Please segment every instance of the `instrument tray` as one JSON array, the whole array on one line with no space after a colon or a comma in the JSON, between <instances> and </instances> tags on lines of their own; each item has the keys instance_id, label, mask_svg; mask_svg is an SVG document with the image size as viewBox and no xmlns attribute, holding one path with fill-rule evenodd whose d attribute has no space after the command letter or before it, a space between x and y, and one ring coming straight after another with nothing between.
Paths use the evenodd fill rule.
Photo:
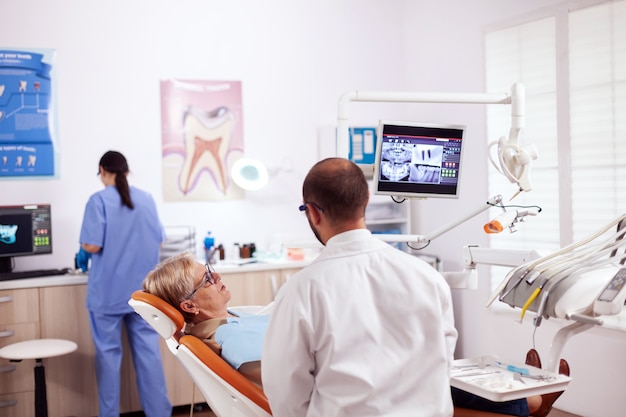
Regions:
<instances>
[{"instance_id":1,"label":"instrument tray","mask_svg":"<svg viewBox=\"0 0 626 417\"><path fill-rule=\"evenodd\" d=\"M551 372L522 363L504 360L496 356L483 356L478 358L454 360L451 375L451 385L462 390L475 394L493 401L500 402L554 392L564 391L571 380L570 377Z\"/></svg>"}]
</instances>

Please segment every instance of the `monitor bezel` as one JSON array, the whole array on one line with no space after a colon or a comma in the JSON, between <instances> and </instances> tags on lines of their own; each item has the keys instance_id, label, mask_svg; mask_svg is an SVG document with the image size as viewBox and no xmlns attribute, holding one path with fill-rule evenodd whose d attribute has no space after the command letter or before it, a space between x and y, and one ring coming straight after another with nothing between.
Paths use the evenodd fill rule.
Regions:
<instances>
[{"instance_id":1,"label":"monitor bezel","mask_svg":"<svg viewBox=\"0 0 626 417\"><path fill-rule=\"evenodd\" d=\"M459 198L461 185L461 173L464 166L463 157L465 153L465 137L466 125L457 124L425 123L420 122L385 120L381 120L378 125L376 150L373 173L372 185L374 194L403 198L415 198L419 199L432 198L438 198L455 199ZM411 136L410 133L420 134L423 136L456 139L460 139L461 146L457 176L457 183L453 192L444 192L440 185L386 181L381 181L381 171L382 149L385 137L384 133L386 127L403 132L403 134ZM425 134L423 133L434 129L433 133ZM457 132L454 136L451 131ZM434 135L437 131L440 135Z\"/></svg>"}]
</instances>

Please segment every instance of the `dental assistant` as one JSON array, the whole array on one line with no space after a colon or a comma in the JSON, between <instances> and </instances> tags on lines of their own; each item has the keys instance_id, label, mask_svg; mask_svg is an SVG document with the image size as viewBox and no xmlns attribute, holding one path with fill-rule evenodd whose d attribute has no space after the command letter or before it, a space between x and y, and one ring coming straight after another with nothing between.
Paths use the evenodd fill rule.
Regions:
<instances>
[{"instance_id":1,"label":"dental assistant","mask_svg":"<svg viewBox=\"0 0 626 417\"><path fill-rule=\"evenodd\" d=\"M122 354L122 329L125 325L136 374L137 384L142 408L147 417L171 417L172 406L167 396L165 380L159 347L159 336L127 303L133 291L142 288L142 282L147 273L159 262L160 245L165 240L165 234L157 212L156 204L150 194L135 187L130 187L127 181L129 170L126 158L120 152L108 151L101 158L99 164L99 176L105 188L91 196L86 205L80 235L81 249L92 254L87 287L87 307L89 311L92 336L95 347L95 366L97 379L100 417L119 417L120 397L120 381Z\"/></svg>"}]
</instances>

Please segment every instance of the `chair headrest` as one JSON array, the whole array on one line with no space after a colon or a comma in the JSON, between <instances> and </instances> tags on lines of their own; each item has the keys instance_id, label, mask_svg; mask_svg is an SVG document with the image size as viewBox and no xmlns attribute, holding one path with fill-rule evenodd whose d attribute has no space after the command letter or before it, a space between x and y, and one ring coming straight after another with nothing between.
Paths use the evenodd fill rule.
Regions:
<instances>
[{"instance_id":1,"label":"chair headrest","mask_svg":"<svg viewBox=\"0 0 626 417\"><path fill-rule=\"evenodd\" d=\"M160 336L167 340L172 337L178 340L182 335L182 331L185 324L182 314L171 305L162 299L152 294L146 292L142 290L138 290L133 293L128 303L136 312L154 328Z\"/></svg>"}]
</instances>

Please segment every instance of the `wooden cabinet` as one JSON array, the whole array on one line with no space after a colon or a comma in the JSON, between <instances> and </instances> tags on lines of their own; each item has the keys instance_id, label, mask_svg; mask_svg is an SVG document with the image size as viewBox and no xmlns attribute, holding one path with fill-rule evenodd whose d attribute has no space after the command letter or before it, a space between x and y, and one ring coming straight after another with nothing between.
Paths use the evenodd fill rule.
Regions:
<instances>
[{"instance_id":1,"label":"wooden cabinet","mask_svg":"<svg viewBox=\"0 0 626 417\"><path fill-rule=\"evenodd\" d=\"M94 357L95 351L91 337L88 311L85 306L87 285L71 285L69 286L43 287L39 289L40 295L41 327L41 337L66 339L76 342L78 347L76 351L70 354L53 358L47 361L46 368L48 407L50 417L75 416L96 416L98 411L97 391L94 364Z\"/></svg>"},{"instance_id":2,"label":"wooden cabinet","mask_svg":"<svg viewBox=\"0 0 626 417\"><path fill-rule=\"evenodd\" d=\"M40 337L38 289L0 290L0 347L22 341ZM0 414L4 417L21 417L34 415L34 360L26 360L19 362L11 362L6 359L0 359ZM44 360L44 365L48 364Z\"/></svg>"},{"instance_id":3,"label":"wooden cabinet","mask_svg":"<svg viewBox=\"0 0 626 417\"><path fill-rule=\"evenodd\" d=\"M279 285L281 278L281 270L267 270L265 271L242 272L222 274L222 279L229 289L231 293L231 297L230 306L261 305L268 305L274 298L274 289Z\"/></svg>"},{"instance_id":4,"label":"wooden cabinet","mask_svg":"<svg viewBox=\"0 0 626 417\"><path fill-rule=\"evenodd\" d=\"M98 399L94 360L95 350L91 336L89 317L85 304L87 285L72 285L70 286L46 287L40 288L41 322L41 337L52 338L61 338L75 341L79 347L74 353L50 360L46 365L48 408L50 417L78 416L98 416ZM193 383L179 363L167 348L165 342L161 341L161 349L168 394L173 405L191 404ZM136 412L142 409L135 380L135 372L125 333L123 334L124 352L122 361L120 413ZM197 403L205 401L197 389L194 397Z\"/></svg>"}]
</instances>

